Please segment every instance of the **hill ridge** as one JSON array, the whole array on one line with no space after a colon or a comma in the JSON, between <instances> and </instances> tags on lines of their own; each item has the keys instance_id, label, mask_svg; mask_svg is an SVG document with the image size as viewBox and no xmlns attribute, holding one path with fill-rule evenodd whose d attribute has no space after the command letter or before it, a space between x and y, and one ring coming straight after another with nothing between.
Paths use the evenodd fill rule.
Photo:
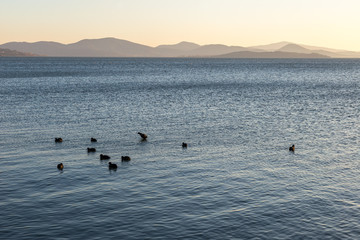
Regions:
<instances>
[{"instance_id":1,"label":"hill ridge","mask_svg":"<svg viewBox=\"0 0 360 240\"><path fill-rule=\"evenodd\" d=\"M40 41L31 43L27 42L10 42L0 45L0 48L3 48L20 52L24 52L36 55L56 57L224 57L224 55L229 54L233 57L236 56L244 56L244 52L248 53L252 52L252 56L267 57L272 55L276 57L283 56L294 58L299 56L299 54L309 54L303 56L311 57L360 58L360 52L346 51L327 48L310 46L283 41L266 45L262 45L250 47L236 46L229 46L222 44L214 44L200 45L195 43L184 41L174 44L160 45L156 47L152 47L122 39L110 37L96 39L83 39L74 43L64 44L52 41ZM286 52L287 54L280 54L275 52ZM238 53L243 51L243 55Z\"/></svg>"}]
</instances>

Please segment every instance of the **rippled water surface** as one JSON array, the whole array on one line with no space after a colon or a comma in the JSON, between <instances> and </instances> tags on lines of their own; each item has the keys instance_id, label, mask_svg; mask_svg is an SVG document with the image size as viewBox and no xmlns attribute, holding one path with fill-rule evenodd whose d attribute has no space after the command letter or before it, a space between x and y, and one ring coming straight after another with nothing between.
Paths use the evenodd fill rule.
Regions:
<instances>
[{"instance_id":1,"label":"rippled water surface","mask_svg":"<svg viewBox=\"0 0 360 240\"><path fill-rule=\"evenodd\" d=\"M0 239L360 239L360 141L360 60L305 60L153 59L49 58L0 58ZM110 161L118 165L117 171L108 171L108 161L98 159L100 153L111 155ZM148 141L141 141L137 131L147 133ZM131 156L131 162L120 162L123 155ZM97 153L87 153L87 147L96 147ZM63 143L54 143L54 137L63 137ZM293 143L296 147L294 154L287 150ZM65 165L62 172L56 166L61 162ZM98 143L90 143L90 137L98 138ZM189 147L182 149L181 142L187 142Z\"/></svg>"}]
</instances>

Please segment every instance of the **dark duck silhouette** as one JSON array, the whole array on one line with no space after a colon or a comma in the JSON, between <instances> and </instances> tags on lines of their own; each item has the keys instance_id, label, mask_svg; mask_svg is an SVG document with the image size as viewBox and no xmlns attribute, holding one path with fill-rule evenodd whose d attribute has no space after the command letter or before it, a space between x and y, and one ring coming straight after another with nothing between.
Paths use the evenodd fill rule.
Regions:
<instances>
[{"instance_id":1,"label":"dark duck silhouette","mask_svg":"<svg viewBox=\"0 0 360 240\"><path fill-rule=\"evenodd\" d=\"M55 138L55 142L58 143L63 142L63 139L61 138Z\"/></svg>"},{"instance_id":2,"label":"dark duck silhouette","mask_svg":"<svg viewBox=\"0 0 360 240\"><path fill-rule=\"evenodd\" d=\"M109 162L108 165L109 165L109 169L112 170L116 170L117 169L117 165L113 163Z\"/></svg>"},{"instance_id":3,"label":"dark duck silhouette","mask_svg":"<svg viewBox=\"0 0 360 240\"><path fill-rule=\"evenodd\" d=\"M59 170L63 170L63 167L64 169L63 163L59 163L57 166L57 167Z\"/></svg>"},{"instance_id":4,"label":"dark duck silhouette","mask_svg":"<svg viewBox=\"0 0 360 240\"><path fill-rule=\"evenodd\" d=\"M106 155L100 154L100 160L106 160L110 159L110 156Z\"/></svg>"},{"instance_id":5,"label":"dark duck silhouette","mask_svg":"<svg viewBox=\"0 0 360 240\"><path fill-rule=\"evenodd\" d=\"M128 156L122 156L121 159L123 161L129 161L132 159Z\"/></svg>"},{"instance_id":6,"label":"dark duck silhouette","mask_svg":"<svg viewBox=\"0 0 360 240\"><path fill-rule=\"evenodd\" d=\"M96 149L94 148L87 148L87 152L89 153L92 152L96 152Z\"/></svg>"},{"instance_id":7,"label":"dark duck silhouette","mask_svg":"<svg viewBox=\"0 0 360 240\"><path fill-rule=\"evenodd\" d=\"M183 148L187 148L188 144L184 142L183 141L182 146Z\"/></svg>"},{"instance_id":8,"label":"dark duck silhouette","mask_svg":"<svg viewBox=\"0 0 360 240\"><path fill-rule=\"evenodd\" d=\"M292 152L296 151L295 150L295 145L291 145L293 146L289 147L289 151Z\"/></svg>"},{"instance_id":9,"label":"dark duck silhouette","mask_svg":"<svg viewBox=\"0 0 360 240\"><path fill-rule=\"evenodd\" d=\"M91 142L97 142L97 139L93 138L91 138Z\"/></svg>"},{"instance_id":10,"label":"dark duck silhouette","mask_svg":"<svg viewBox=\"0 0 360 240\"><path fill-rule=\"evenodd\" d=\"M139 132L137 133L141 136L142 140L146 140L147 139L147 135L143 133Z\"/></svg>"}]
</instances>

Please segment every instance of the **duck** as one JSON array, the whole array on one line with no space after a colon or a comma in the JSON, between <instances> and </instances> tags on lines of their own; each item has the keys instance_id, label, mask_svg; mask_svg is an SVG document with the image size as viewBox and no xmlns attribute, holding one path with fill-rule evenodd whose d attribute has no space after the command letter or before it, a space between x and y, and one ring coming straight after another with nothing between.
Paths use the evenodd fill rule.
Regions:
<instances>
[{"instance_id":1,"label":"duck","mask_svg":"<svg viewBox=\"0 0 360 240\"><path fill-rule=\"evenodd\" d=\"M294 152L295 150L295 145L293 144L290 148L289 146L289 151Z\"/></svg>"},{"instance_id":2,"label":"duck","mask_svg":"<svg viewBox=\"0 0 360 240\"><path fill-rule=\"evenodd\" d=\"M112 168L113 170L117 169L117 165L111 162L108 163L110 171Z\"/></svg>"},{"instance_id":3,"label":"duck","mask_svg":"<svg viewBox=\"0 0 360 240\"><path fill-rule=\"evenodd\" d=\"M143 133L139 132L138 133L144 141L145 140L147 139L147 135Z\"/></svg>"},{"instance_id":4,"label":"duck","mask_svg":"<svg viewBox=\"0 0 360 240\"><path fill-rule=\"evenodd\" d=\"M63 139L61 138L55 138L55 142L58 143L63 142Z\"/></svg>"},{"instance_id":5,"label":"duck","mask_svg":"<svg viewBox=\"0 0 360 240\"><path fill-rule=\"evenodd\" d=\"M97 139L93 138L91 138L91 142L97 142Z\"/></svg>"},{"instance_id":6,"label":"duck","mask_svg":"<svg viewBox=\"0 0 360 240\"><path fill-rule=\"evenodd\" d=\"M96 152L96 149L94 148L87 148L87 152L89 153L90 152Z\"/></svg>"},{"instance_id":7,"label":"duck","mask_svg":"<svg viewBox=\"0 0 360 240\"><path fill-rule=\"evenodd\" d=\"M57 167L59 170L63 170L63 167L64 169L63 163L59 163L57 166Z\"/></svg>"},{"instance_id":8,"label":"duck","mask_svg":"<svg viewBox=\"0 0 360 240\"><path fill-rule=\"evenodd\" d=\"M188 144L187 146L187 143L183 142L182 145L183 148L187 148Z\"/></svg>"},{"instance_id":9,"label":"duck","mask_svg":"<svg viewBox=\"0 0 360 240\"><path fill-rule=\"evenodd\" d=\"M121 156L121 160L124 161L129 161L132 159L128 156Z\"/></svg>"},{"instance_id":10,"label":"duck","mask_svg":"<svg viewBox=\"0 0 360 240\"><path fill-rule=\"evenodd\" d=\"M106 155L100 154L100 160L106 160L110 159L110 156Z\"/></svg>"}]
</instances>

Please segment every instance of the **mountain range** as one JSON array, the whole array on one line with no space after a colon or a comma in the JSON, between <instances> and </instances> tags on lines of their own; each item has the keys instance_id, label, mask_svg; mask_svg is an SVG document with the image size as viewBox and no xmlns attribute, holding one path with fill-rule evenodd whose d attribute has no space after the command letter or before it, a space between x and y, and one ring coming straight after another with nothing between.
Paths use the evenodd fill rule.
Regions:
<instances>
[{"instance_id":1,"label":"mountain range","mask_svg":"<svg viewBox=\"0 0 360 240\"><path fill-rule=\"evenodd\" d=\"M101 39L86 39L70 44L64 44L56 42L49 42L43 41L31 43L25 42L10 42L0 45L0 49L6 49L7 53L12 53L8 50L14 51L15 56L21 56L22 52L26 56L72 57L200 57L223 58L360 58L360 52L347 51L292 43L290 42L282 42L264 45L248 47L236 46L230 46L219 44L201 45L189 42L181 42L177 44L169 45L160 45L156 47L152 47L120 39L112 38L103 38Z\"/></svg>"}]
</instances>

